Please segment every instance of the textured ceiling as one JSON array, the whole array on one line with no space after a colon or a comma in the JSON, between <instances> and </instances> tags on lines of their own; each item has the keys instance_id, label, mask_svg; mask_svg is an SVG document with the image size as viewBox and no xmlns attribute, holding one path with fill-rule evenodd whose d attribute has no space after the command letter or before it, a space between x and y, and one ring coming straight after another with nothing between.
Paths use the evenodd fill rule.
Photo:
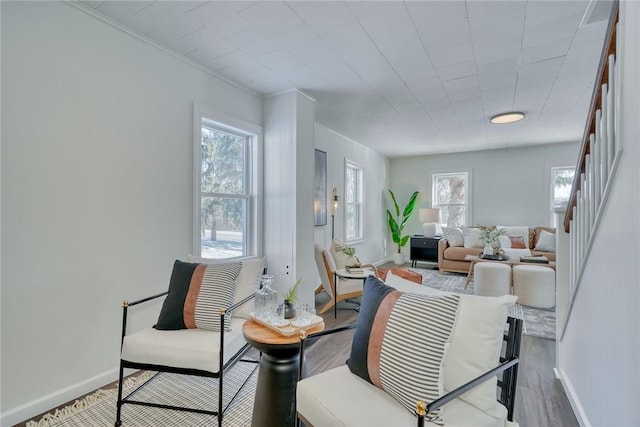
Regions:
<instances>
[{"instance_id":1,"label":"textured ceiling","mask_svg":"<svg viewBox=\"0 0 640 427\"><path fill-rule=\"evenodd\" d=\"M577 141L582 135L607 25L608 2L570 1L291 1L230 2L156 1L81 1L84 8L185 57L232 82L264 96L297 87L316 99L316 121L342 134L391 157ZM490 116L512 110L526 112L526 120L506 125L490 124Z\"/></svg>"}]
</instances>

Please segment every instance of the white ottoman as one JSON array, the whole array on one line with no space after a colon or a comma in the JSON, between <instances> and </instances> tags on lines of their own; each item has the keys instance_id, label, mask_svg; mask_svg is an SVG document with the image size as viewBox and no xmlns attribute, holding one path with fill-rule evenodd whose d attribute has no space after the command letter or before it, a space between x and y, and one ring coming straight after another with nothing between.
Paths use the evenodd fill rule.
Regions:
<instances>
[{"instance_id":1,"label":"white ottoman","mask_svg":"<svg viewBox=\"0 0 640 427\"><path fill-rule=\"evenodd\" d=\"M514 295L518 296L518 303L524 305L540 308L552 308L555 304L555 271L551 268L540 266L518 265L513 267L513 277Z\"/></svg>"},{"instance_id":2,"label":"white ottoman","mask_svg":"<svg viewBox=\"0 0 640 427\"><path fill-rule=\"evenodd\" d=\"M498 296L509 295L511 292L511 280L512 274L510 265L494 262L481 262L474 265L474 294L484 296Z\"/></svg>"}]
</instances>

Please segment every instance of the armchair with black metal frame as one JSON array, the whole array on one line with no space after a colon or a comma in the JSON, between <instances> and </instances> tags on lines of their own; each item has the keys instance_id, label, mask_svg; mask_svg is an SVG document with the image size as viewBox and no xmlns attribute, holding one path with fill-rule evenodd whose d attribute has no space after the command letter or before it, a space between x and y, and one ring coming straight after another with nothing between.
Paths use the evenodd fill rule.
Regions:
<instances>
[{"instance_id":1,"label":"armchair with black metal frame","mask_svg":"<svg viewBox=\"0 0 640 427\"><path fill-rule=\"evenodd\" d=\"M300 369L299 373L301 380L298 384L297 399L297 408L298 420L303 422L308 427L325 425L322 421L316 421L318 413L328 413L338 418L348 412L351 419L358 419L358 414L374 411L382 406L387 410L394 405L388 403L389 399L385 392L366 383L345 368L338 368L313 376L315 382L324 375L330 384L320 387L316 385L308 386L303 376L304 348L308 339L315 339L356 328L356 324L344 326L307 335L302 333L300 339ZM501 389L497 401L507 409L503 426L517 426L513 419L523 320L509 317L507 321L508 329L503 338L505 343L504 355L500 357L498 366L472 379L428 404L422 401L416 402L416 415L415 422L418 427L423 427L426 416L435 410L459 398L465 393L499 374L503 374L496 384ZM374 399L369 395L366 400L353 399L347 402L337 404L342 408L331 407L333 399L326 397L334 390L343 387L348 387L347 382L363 382L373 390ZM409 423L401 423L400 418L406 418L406 409L397 403L398 415L395 425L413 425ZM450 420L457 425L476 425L474 419ZM456 410L442 415L446 427L448 418L460 417ZM474 410L481 416L487 416L479 409L471 407L472 411L466 411L463 416L470 416ZM349 425L348 421L340 419L341 425ZM499 424L501 419L492 419ZM380 401L374 400L379 397Z\"/></svg>"}]
</instances>

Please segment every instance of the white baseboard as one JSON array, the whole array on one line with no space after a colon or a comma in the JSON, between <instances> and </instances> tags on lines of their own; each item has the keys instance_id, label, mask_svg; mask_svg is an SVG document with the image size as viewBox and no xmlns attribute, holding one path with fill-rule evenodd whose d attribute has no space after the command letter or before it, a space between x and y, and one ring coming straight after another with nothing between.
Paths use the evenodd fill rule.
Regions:
<instances>
[{"instance_id":1,"label":"white baseboard","mask_svg":"<svg viewBox=\"0 0 640 427\"><path fill-rule=\"evenodd\" d=\"M42 413L50 410L75 399L85 394L89 393L118 379L118 368L114 368L78 383L71 385L14 408L4 411L0 416L0 426L12 426L16 424L32 418Z\"/></svg>"},{"instance_id":2,"label":"white baseboard","mask_svg":"<svg viewBox=\"0 0 640 427\"><path fill-rule=\"evenodd\" d=\"M573 410L578 422L581 427L591 427L591 425L576 393L575 390L566 374L566 372L562 369L554 368L554 372L556 376L560 381L564 389L570 404Z\"/></svg>"}]
</instances>

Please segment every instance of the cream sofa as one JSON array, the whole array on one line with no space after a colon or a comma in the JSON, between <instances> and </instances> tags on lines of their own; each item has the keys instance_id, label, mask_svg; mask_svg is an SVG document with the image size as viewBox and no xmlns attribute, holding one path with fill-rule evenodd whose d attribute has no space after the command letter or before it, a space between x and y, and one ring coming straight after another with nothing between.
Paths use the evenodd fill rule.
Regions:
<instances>
[{"instance_id":1,"label":"cream sofa","mask_svg":"<svg viewBox=\"0 0 640 427\"><path fill-rule=\"evenodd\" d=\"M469 273L470 261L465 261L466 255L477 255L482 252L482 248L478 247L467 248L463 247L451 247L447 239L443 238L439 241L438 248L438 265L440 274L444 274L444 272L450 272ZM534 228L529 228L529 237L528 241L530 250L532 256L542 255L547 257L551 261L556 261L556 256L555 252L538 251L534 249L536 246L543 230L555 234L555 229L547 227L536 227Z\"/></svg>"}]
</instances>

